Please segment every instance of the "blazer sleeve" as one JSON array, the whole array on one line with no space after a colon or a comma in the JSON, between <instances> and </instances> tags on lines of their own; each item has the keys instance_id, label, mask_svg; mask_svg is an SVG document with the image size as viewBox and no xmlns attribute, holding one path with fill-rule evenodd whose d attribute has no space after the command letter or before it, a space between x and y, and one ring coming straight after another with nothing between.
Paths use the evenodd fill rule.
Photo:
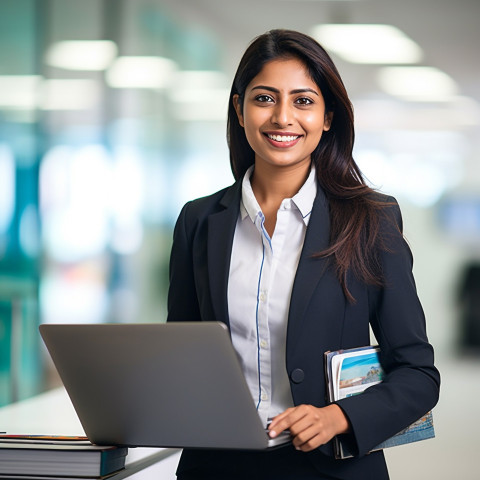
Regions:
<instances>
[{"instance_id":1,"label":"blazer sleeve","mask_svg":"<svg viewBox=\"0 0 480 480\"><path fill-rule=\"evenodd\" d=\"M395 199L389 198L392 206L387 208L387 215L394 221L382 220L382 227L384 246L379 252L385 284L381 287L368 287L369 313L371 326L381 349L380 359L386 374L385 381L366 390L363 394L341 400L337 402L350 420L352 447L358 456L365 454L383 441L399 432L431 410L438 401L440 381L439 373L434 365L434 351L427 338L424 313L418 297L412 272L413 260L411 252L402 234L402 222L400 210Z\"/></svg>"},{"instance_id":2,"label":"blazer sleeve","mask_svg":"<svg viewBox=\"0 0 480 480\"><path fill-rule=\"evenodd\" d=\"M178 218L174 229L172 249L171 251L169 273L168 308L167 322L174 321L191 321L200 320L200 312L195 285L193 268L192 249L192 239L193 235L189 235L187 231L187 219L190 202L183 207Z\"/></svg>"}]
</instances>

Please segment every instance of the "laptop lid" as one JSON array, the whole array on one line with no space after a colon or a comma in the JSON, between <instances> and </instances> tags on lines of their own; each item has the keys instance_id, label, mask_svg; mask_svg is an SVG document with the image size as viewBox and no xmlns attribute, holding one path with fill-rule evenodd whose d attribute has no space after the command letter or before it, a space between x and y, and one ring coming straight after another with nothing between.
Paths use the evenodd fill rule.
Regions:
<instances>
[{"instance_id":1,"label":"laptop lid","mask_svg":"<svg viewBox=\"0 0 480 480\"><path fill-rule=\"evenodd\" d=\"M88 438L95 444L156 447L183 447L249 449L267 449L289 440L284 438L269 439L258 415L226 326L218 322L183 322L150 324L44 324L40 326L40 332Z\"/></svg>"}]
</instances>

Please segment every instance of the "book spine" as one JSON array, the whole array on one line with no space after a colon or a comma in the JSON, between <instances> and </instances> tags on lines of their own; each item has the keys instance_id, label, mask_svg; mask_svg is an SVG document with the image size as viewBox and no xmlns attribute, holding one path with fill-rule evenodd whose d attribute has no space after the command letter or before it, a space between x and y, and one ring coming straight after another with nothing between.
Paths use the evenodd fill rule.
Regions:
<instances>
[{"instance_id":1,"label":"book spine","mask_svg":"<svg viewBox=\"0 0 480 480\"><path fill-rule=\"evenodd\" d=\"M103 476L119 470L124 468L127 454L129 450L125 447L118 447L117 449L109 451L105 451L101 452L100 469L99 474Z\"/></svg>"}]
</instances>

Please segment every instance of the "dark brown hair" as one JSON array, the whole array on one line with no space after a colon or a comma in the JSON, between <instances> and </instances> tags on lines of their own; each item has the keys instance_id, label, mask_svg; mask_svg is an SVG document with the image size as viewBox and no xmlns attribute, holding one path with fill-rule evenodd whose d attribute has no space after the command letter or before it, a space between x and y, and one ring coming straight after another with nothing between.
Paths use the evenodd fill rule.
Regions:
<instances>
[{"instance_id":1,"label":"dark brown hair","mask_svg":"<svg viewBox=\"0 0 480 480\"><path fill-rule=\"evenodd\" d=\"M243 104L245 90L254 77L259 74L266 63L279 58L297 58L304 63L311 77L319 87L324 98L327 113L332 111L333 117L331 128L323 133L321 140L311 156L316 169L317 178L329 201L330 213L330 247L317 255L333 258L337 275L348 301L355 301L348 288L347 279L350 270L360 279L369 284L382 285L381 272L377 258L377 245L379 241L379 209L381 204L365 182L361 172L354 160L352 154L354 140L353 109L341 77L329 55L313 38L299 32L288 30L272 30L254 39L246 50L240 62L232 85L228 110L227 137L230 153L230 163L235 179L240 179L254 162L255 155L246 138L244 130L239 123L233 102L233 95L239 95L239 102Z\"/></svg>"}]
</instances>

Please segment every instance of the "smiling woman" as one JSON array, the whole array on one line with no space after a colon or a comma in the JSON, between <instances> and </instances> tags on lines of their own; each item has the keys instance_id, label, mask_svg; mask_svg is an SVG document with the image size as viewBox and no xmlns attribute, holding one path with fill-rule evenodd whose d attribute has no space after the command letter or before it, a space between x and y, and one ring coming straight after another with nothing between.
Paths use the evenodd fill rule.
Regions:
<instances>
[{"instance_id":1,"label":"smiling woman","mask_svg":"<svg viewBox=\"0 0 480 480\"><path fill-rule=\"evenodd\" d=\"M168 321L221 321L227 325L256 408L271 437L289 430L292 444L270 451L184 450L177 472L179 480L198 479L305 479L387 480L388 474L382 451L366 453L422 416L434 406L438 398L439 375L433 363L433 350L427 339L423 311L415 291L411 252L403 238L401 214L394 198L381 195L367 186L352 156L354 135L352 107L339 74L326 51L313 39L295 31L273 30L255 39L243 55L231 88L227 130L232 170L236 180L235 185L185 205L177 221L171 255ZM381 349L381 362L387 378L366 393L326 404L323 352L368 345L371 326ZM334 460L332 439L343 434L355 458Z\"/></svg>"},{"instance_id":2,"label":"smiling woman","mask_svg":"<svg viewBox=\"0 0 480 480\"><path fill-rule=\"evenodd\" d=\"M276 221L276 213L282 200L294 196L298 191L310 172L311 162L311 154L319 143L324 131L329 131L331 120L331 112L326 113L322 93L301 61L293 57L284 59L274 60L266 64L259 74L248 85L242 100L238 94L232 96L239 123L244 129L248 143L255 153L255 171L251 178L253 191L265 216L265 228L272 237ZM276 193L262 183L262 178L277 179L278 189Z\"/></svg>"},{"instance_id":3,"label":"smiling woman","mask_svg":"<svg viewBox=\"0 0 480 480\"><path fill-rule=\"evenodd\" d=\"M247 139L254 152L257 171L265 162L271 166L292 166L303 162L309 170L311 153L320 141L323 132L330 129L330 115L326 115L322 93L310 76L304 64L296 58L272 61L266 65L247 87L242 104L237 93L233 99L240 125L244 128Z\"/></svg>"}]
</instances>

